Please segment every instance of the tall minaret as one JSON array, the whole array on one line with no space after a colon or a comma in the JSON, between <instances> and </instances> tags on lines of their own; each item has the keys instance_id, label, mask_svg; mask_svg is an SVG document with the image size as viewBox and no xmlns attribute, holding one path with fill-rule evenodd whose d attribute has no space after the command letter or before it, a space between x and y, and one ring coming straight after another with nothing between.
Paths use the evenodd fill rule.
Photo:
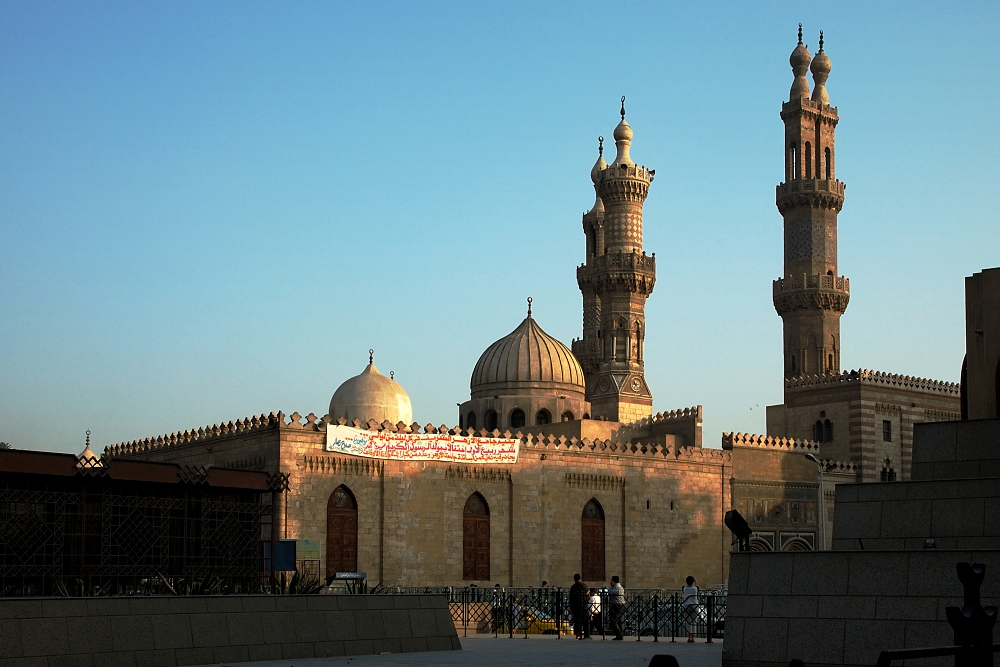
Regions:
<instances>
[{"instance_id":1,"label":"tall minaret","mask_svg":"<svg viewBox=\"0 0 1000 667\"><path fill-rule=\"evenodd\" d=\"M584 302L584 336L573 343L573 349L584 368L587 386L587 400L592 403L593 418L629 422L652 415L652 397L644 378L644 305L655 284L655 257L646 256L642 249L642 208L655 172L635 164L629 154L633 132L626 120L623 96L620 122L613 132L618 155L609 166L603 159L603 150L591 173L597 194L594 208L583 217L583 224L587 242L586 263L578 268L577 275Z\"/></svg>"},{"instance_id":2,"label":"tall minaret","mask_svg":"<svg viewBox=\"0 0 1000 667\"><path fill-rule=\"evenodd\" d=\"M789 59L794 76L789 102L782 104L781 117L785 125L785 180L776 188L776 205L784 220L784 277L773 282L773 300L776 311L783 318L784 374L786 378L840 371L840 317L847 307L850 293L848 279L837 275L837 216L843 205L845 185L835 178L835 128L839 120L837 109L831 106L826 85L832 64L823 49L823 37L820 31L819 53L813 59L803 42L800 23L799 40ZM811 69L815 86L811 98L806 73Z\"/></svg>"}]
</instances>

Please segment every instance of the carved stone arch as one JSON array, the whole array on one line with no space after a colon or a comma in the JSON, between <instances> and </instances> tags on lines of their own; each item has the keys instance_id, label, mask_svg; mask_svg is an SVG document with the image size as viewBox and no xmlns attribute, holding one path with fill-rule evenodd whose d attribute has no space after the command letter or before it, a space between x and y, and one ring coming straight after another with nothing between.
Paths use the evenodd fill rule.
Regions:
<instances>
[{"instance_id":1,"label":"carved stone arch","mask_svg":"<svg viewBox=\"0 0 1000 667\"><path fill-rule=\"evenodd\" d=\"M327 517L326 570L328 578L339 572L357 572L358 526L358 505L354 495L346 485L339 485L331 494L328 500Z\"/></svg>"},{"instance_id":2,"label":"carved stone arch","mask_svg":"<svg viewBox=\"0 0 1000 667\"><path fill-rule=\"evenodd\" d=\"M584 581L605 581L605 517L603 508L597 498L591 498L584 506L581 518L581 573Z\"/></svg>"},{"instance_id":3,"label":"carved stone arch","mask_svg":"<svg viewBox=\"0 0 1000 667\"><path fill-rule=\"evenodd\" d=\"M463 579L473 581L485 581L490 579L490 516L489 507L484 497L478 492L474 492L468 497L463 510Z\"/></svg>"},{"instance_id":4,"label":"carved stone arch","mask_svg":"<svg viewBox=\"0 0 1000 667\"><path fill-rule=\"evenodd\" d=\"M804 539L800 537L796 537L787 541L781 551L788 552L798 552L813 551L813 547ZM755 550L752 547L751 545L751 550Z\"/></svg>"},{"instance_id":5,"label":"carved stone arch","mask_svg":"<svg viewBox=\"0 0 1000 667\"><path fill-rule=\"evenodd\" d=\"M773 550L772 546L769 542L762 538L757 536L751 536L749 543L749 551L756 552L769 552Z\"/></svg>"}]
</instances>

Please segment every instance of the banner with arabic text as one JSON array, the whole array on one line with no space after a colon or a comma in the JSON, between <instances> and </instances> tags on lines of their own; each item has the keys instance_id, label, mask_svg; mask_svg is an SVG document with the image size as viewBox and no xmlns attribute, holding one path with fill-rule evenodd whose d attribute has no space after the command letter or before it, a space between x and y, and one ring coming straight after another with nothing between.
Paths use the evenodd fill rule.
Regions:
<instances>
[{"instance_id":1,"label":"banner with arabic text","mask_svg":"<svg viewBox=\"0 0 1000 667\"><path fill-rule=\"evenodd\" d=\"M328 424L325 450L329 452L376 458L417 461L422 460L470 463L514 464L517 460L520 441L516 439L488 438L429 433L398 433L386 431L368 431L341 425Z\"/></svg>"}]
</instances>

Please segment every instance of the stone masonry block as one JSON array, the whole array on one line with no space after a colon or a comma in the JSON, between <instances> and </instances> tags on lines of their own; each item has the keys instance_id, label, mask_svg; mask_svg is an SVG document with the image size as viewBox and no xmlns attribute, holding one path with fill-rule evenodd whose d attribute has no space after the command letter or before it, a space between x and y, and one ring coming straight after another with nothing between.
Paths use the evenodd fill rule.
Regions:
<instances>
[{"instance_id":1,"label":"stone masonry block","mask_svg":"<svg viewBox=\"0 0 1000 667\"><path fill-rule=\"evenodd\" d=\"M196 665L211 664L214 659L212 648L208 647L199 647L188 649L176 649L175 654L178 665Z\"/></svg>"},{"instance_id":2,"label":"stone masonry block","mask_svg":"<svg viewBox=\"0 0 1000 667\"><path fill-rule=\"evenodd\" d=\"M150 650L154 648L153 622L151 617L147 615L137 615L113 619L111 623L114 647L116 651L127 651Z\"/></svg>"},{"instance_id":3,"label":"stone masonry block","mask_svg":"<svg viewBox=\"0 0 1000 667\"><path fill-rule=\"evenodd\" d=\"M295 627L295 638L297 642L312 642L327 641L329 638L327 634L325 617L322 613L305 611L293 612Z\"/></svg>"},{"instance_id":4,"label":"stone masonry block","mask_svg":"<svg viewBox=\"0 0 1000 667\"><path fill-rule=\"evenodd\" d=\"M749 563L749 553L745 552L738 552L731 554L730 564L729 581L728 583L730 595L746 594L747 590Z\"/></svg>"},{"instance_id":5,"label":"stone masonry block","mask_svg":"<svg viewBox=\"0 0 1000 667\"><path fill-rule=\"evenodd\" d=\"M359 610L354 612L354 616L358 639L377 639L385 636L385 629L383 625L382 615L382 611L378 610Z\"/></svg>"},{"instance_id":6,"label":"stone masonry block","mask_svg":"<svg viewBox=\"0 0 1000 667\"><path fill-rule=\"evenodd\" d=\"M733 595L731 592L727 601L727 620L731 617L737 617L741 618L750 617L760 617L762 612L762 606L763 596L757 595Z\"/></svg>"},{"instance_id":7,"label":"stone masonry block","mask_svg":"<svg viewBox=\"0 0 1000 667\"><path fill-rule=\"evenodd\" d=\"M443 595L425 595L423 596L418 596L420 599L420 604L422 608L447 608L447 597Z\"/></svg>"},{"instance_id":8,"label":"stone masonry block","mask_svg":"<svg viewBox=\"0 0 1000 667\"><path fill-rule=\"evenodd\" d=\"M87 600L88 616L127 616L131 614L130 606L128 598L93 598Z\"/></svg>"},{"instance_id":9,"label":"stone masonry block","mask_svg":"<svg viewBox=\"0 0 1000 667\"><path fill-rule=\"evenodd\" d=\"M136 667L174 667L177 665L174 650L168 649L154 650L135 651Z\"/></svg>"},{"instance_id":10,"label":"stone masonry block","mask_svg":"<svg viewBox=\"0 0 1000 667\"><path fill-rule=\"evenodd\" d=\"M818 618L847 619L874 619L876 611L876 597L872 596L852 595L844 595L840 596L818 596L817 614Z\"/></svg>"},{"instance_id":11,"label":"stone masonry block","mask_svg":"<svg viewBox=\"0 0 1000 667\"><path fill-rule=\"evenodd\" d=\"M219 663L232 662L245 662L249 661L249 651L247 646L226 646L222 647L213 647L213 657L214 661Z\"/></svg>"},{"instance_id":12,"label":"stone masonry block","mask_svg":"<svg viewBox=\"0 0 1000 667\"><path fill-rule=\"evenodd\" d=\"M0 618L0 658L5 658L23 655L21 636L21 619Z\"/></svg>"},{"instance_id":13,"label":"stone masonry block","mask_svg":"<svg viewBox=\"0 0 1000 667\"><path fill-rule=\"evenodd\" d=\"M427 642L425 637L412 637L408 638L400 638L400 647L402 652L423 652L427 651Z\"/></svg>"},{"instance_id":14,"label":"stone masonry block","mask_svg":"<svg viewBox=\"0 0 1000 667\"><path fill-rule=\"evenodd\" d=\"M247 646L262 643L263 637L262 614L258 613L229 613L224 616L230 639L230 645L236 646L241 645Z\"/></svg>"},{"instance_id":15,"label":"stone masonry block","mask_svg":"<svg viewBox=\"0 0 1000 667\"><path fill-rule=\"evenodd\" d=\"M339 605L332 595L310 595L304 596L306 601L306 609L310 611L322 612L331 611L339 610Z\"/></svg>"},{"instance_id":16,"label":"stone masonry block","mask_svg":"<svg viewBox=\"0 0 1000 667\"><path fill-rule=\"evenodd\" d=\"M806 595L795 595L791 596L764 596L762 616L766 618L815 618L817 614L817 597Z\"/></svg>"},{"instance_id":17,"label":"stone masonry block","mask_svg":"<svg viewBox=\"0 0 1000 667\"><path fill-rule=\"evenodd\" d=\"M378 596L368 596L368 609L373 610L380 610L393 609L395 608L395 604L391 596L380 595Z\"/></svg>"},{"instance_id":18,"label":"stone masonry block","mask_svg":"<svg viewBox=\"0 0 1000 667\"><path fill-rule=\"evenodd\" d=\"M751 554L749 566L748 589L748 594L771 595L786 595L791 593L792 565L792 554L774 553L763 553L761 554Z\"/></svg>"},{"instance_id":19,"label":"stone masonry block","mask_svg":"<svg viewBox=\"0 0 1000 667\"><path fill-rule=\"evenodd\" d=\"M253 662L262 661L282 660L282 652L280 644L256 644L248 647L249 660Z\"/></svg>"},{"instance_id":20,"label":"stone masonry block","mask_svg":"<svg viewBox=\"0 0 1000 667\"><path fill-rule=\"evenodd\" d=\"M291 638L295 637L295 622L293 613L285 611L275 611L267 614L266 622L263 623L263 639L264 643L277 645L286 642Z\"/></svg>"},{"instance_id":21,"label":"stone masonry block","mask_svg":"<svg viewBox=\"0 0 1000 667\"><path fill-rule=\"evenodd\" d=\"M192 615L190 617L193 647L197 648L202 647L220 647L229 645L228 627L220 618L212 614Z\"/></svg>"},{"instance_id":22,"label":"stone masonry block","mask_svg":"<svg viewBox=\"0 0 1000 667\"><path fill-rule=\"evenodd\" d=\"M88 613L87 604L87 600L83 599L52 599L52 600L42 600L42 615L48 617L73 617L80 618L85 617Z\"/></svg>"},{"instance_id":23,"label":"stone masonry block","mask_svg":"<svg viewBox=\"0 0 1000 667\"><path fill-rule=\"evenodd\" d=\"M311 658L315 657L314 645L311 643L296 642L298 643L287 643L281 644L282 655L282 659L292 659Z\"/></svg>"},{"instance_id":24,"label":"stone masonry block","mask_svg":"<svg viewBox=\"0 0 1000 667\"><path fill-rule=\"evenodd\" d=\"M349 656L354 655L367 655L373 653L373 647L372 640L368 639L357 639L359 640L344 641L345 655Z\"/></svg>"},{"instance_id":25,"label":"stone masonry block","mask_svg":"<svg viewBox=\"0 0 1000 667\"><path fill-rule=\"evenodd\" d=\"M274 597L275 611L289 612L304 611L308 610L308 601L302 596L290 596L278 596Z\"/></svg>"},{"instance_id":26,"label":"stone masonry block","mask_svg":"<svg viewBox=\"0 0 1000 667\"><path fill-rule=\"evenodd\" d=\"M957 429L955 422L940 422L936 423L919 423L914 425L913 464L924 463L935 463L941 461L956 461Z\"/></svg>"},{"instance_id":27,"label":"stone masonry block","mask_svg":"<svg viewBox=\"0 0 1000 667\"><path fill-rule=\"evenodd\" d=\"M1000 536L1000 502L986 502L984 510L984 527L983 531L985 536L996 537Z\"/></svg>"},{"instance_id":28,"label":"stone masonry block","mask_svg":"<svg viewBox=\"0 0 1000 667\"><path fill-rule=\"evenodd\" d=\"M881 650L903 649L905 622L901 621L879 620L846 620L845 627L844 663L856 665L875 665Z\"/></svg>"},{"instance_id":29,"label":"stone masonry block","mask_svg":"<svg viewBox=\"0 0 1000 667\"><path fill-rule=\"evenodd\" d=\"M982 498L957 498L955 499L939 499L933 501L933 520L931 528L931 536L979 536L983 534L985 506L986 499Z\"/></svg>"},{"instance_id":30,"label":"stone masonry block","mask_svg":"<svg viewBox=\"0 0 1000 667\"><path fill-rule=\"evenodd\" d=\"M833 536L838 539L875 538L879 536L881 515L881 502L859 502L835 506L836 517Z\"/></svg>"},{"instance_id":31,"label":"stone masonry block","mask_svg":"<svg viewBox=\"0 0 1000 667\"><path fill-rule=\"evenodd\" d=\"M242 611L250 613L259 612L271 612L276 611L275 596L260 595L262 596L253 595L255 596L247 596L242 599Z\"/></svg>"},{"instance_id":32,"label":"stone masonry block","mask_svg":"<svg viewBox=\"0 0 1000 667\"><path fill-rule=\"evenodd\" d=\"M935 479L943 479L954 480L979 477L979 461L957 461L955 462L940 462L933 464L934 468L933 475Z\"/></svg>"},{"instance_id":33,"label":"stone masonry block","mask_svg":"<svg viewBox=\"0 0 1000 667\"><path fill-rule=\"evenodd\" d=\"M177 602L184 599L181 597L150 596L148 597L139 597L129 598L129 605L130 615L162 615L176 612Z\"/></svg>"},{"instance_id":34,"label":"stone masonry block","mask_svg":"<svg viewBox=\"0 0 1000 667\"><path fill-rule=\"evenodd\" d=\"M856 502L858 498L858 492L859 484L838 484L835 488L835 501L837 506L839 506L843 503Z\"/></svg>"},{"instance_id":35,"label":"stone masonry block","mask_svg":"<svg viewBox=\"0 0 1000 667\"><path fill-rule=\"evenodd\" d=\"M242 611L242 601L240 596L212 596L205 598L207 611L209 613L236 613Z\"/></svg>"},{"instance_id":36,"label":"stone masonry block","mask_svg":"<svg viewBox=\"0 0 1000 667\"><path fill-rule=\"evenodd\" d=\"M22 648L27 656L46 656L67 654L71 652L68 638L67 619L63 618L36 618L20 620Z\"/></svg>"},{"instance_id":37,"label":"stone masonry block","mask_svg":"<svg viewBox=\"0 0 1000 667\"><path fill-rule=\"evenodd\" d=\"M865 484L859 485L857 492L857 502L861 503L866 502L883 502L891 500L901 500L906 498L907 489L905 485L901 484L870 484Z\"/></svg>"},{"instance_id":38,"label":"stone masonry block","mask_svg":"<svg viewBox=\"0 0 1000 667\"><path fill-rule=\"evenodd\" d=\"M450 637L429 637L426 639L427 643L427 651L436 651L453 650L454 647Z\"/></svg>"},{"instance_id":39,"label":"stone masonry block","mask_svg":"<svg viewBox=\"0 0 1000 667\"><path fill-rule=\"evenodd\" d=\"M1000 499L1000 480L996 479L980 478L978 479L966 479L958 481L958 493L956 497L978 497Z\"/></svg>"},{"instance_id":40,"label":"stone masonry block","mask_svg":"<svg viewBox=\"0 0 1000 667\"><path fill-rule=\"evenodd\" d=\"M402 595L392 596L395 609L420 609L420 602L418 596Z\"/></svg>"},{"instance_id":41,"label":"stone masonry block","mask_svg":"<svg viewBox=\"0 0 1000 667\"><path fill-rule=\"evenodd\" d=\"M383 622L383 626L385 629L385 636L388 638L400 638L412 636L409 618L409 612L406 610L391 610L382 610Z\"/></svg>"},{"instance_id":42,"label":"stone masonry block","mask_svg":"<svg viewBox=\"0 0 1000 667\"><path fill-rule=\"evenodd\" d=\"M357 640L357 630L355 622L354 613L349 611L328 611L324 613L327 635L330 641Z\"/></svg>"},{"instance_id":43,"label":"stone masonry block","mask_svg":"<svg viewBox=\"0 0 1000 667\"><path fill-rule=\"evenodd\" d=\"M436 623L438 636L451 636L456 635L456 630L449 609L434 609L433 611Z\"/></svg>"},{"instance_id":44,"label":"stone masonry block","mask_svg":"<svg viewBox=\"0 0 1000 667\"><path fill-rule=\"evenodd\" d=\"M957 424L956 452L955 457L960 461L965 460L1000 459L1000 420L967 420Z\"/></svg>"},{"instance_id":45,"label":"stone masonry block","mask_svg":"<svg viewBox=\"0 0 1000 667\"><path fill-rule=\"evenodd\" d=\"M401 653L401 646L399 638L383 638L372 640L373 650L373 654L390 653Z\"/></svg>"},{"instance_id":46,"label":"stone masonry block","mask_svg":"<svg viewBox=\"0 0 1000 667\"><path fill-rule=\"evenodd\" d=\"M824 595L843 595L847 593L847 589L849 574L849 555L835 552L808 552L794 554L792 561L792 582L791 593L799 595L807 594Z\"/></svg>"},{"instance_id":47,"label":"stone masonry block","mask_svg":"<svg viewBox=\"0 0 1000 667\"><path fill-rule=\"evenodd\" d=\"M914 536L925 536L929 533L927 527L931 525L933 500L909 500L905 501L886 502L882 504L881 537L886 538L904 538Z\"/></svg>"},{"instance_id":48,"label":"stone masonry block","mask_svg":"<svg viewBox=\"0 0 1000 667\"><path fill-rule=\"evenodd\" d=\"M437 636L437 624L432 610L411 610L409 613L411 628L411 635L414 637L426 637Z\"/></svg>"},{"instance_id":49,"label":"stone masonry block","mask_svg":"<svg viewBox=\"0 0 1000 667\"><path fill-rule=\"evenodd\" d=\"M967 552L954 552L934 550L923 550L908 553L908 572L909 580L906 595L911 596L946 597L961 596L963 589L957 577L956 562L969 561Z\"/></svg>"},{"instance_id":50,"label":"stone masonry block","mask_svg":"<svg viewBox=\"0 0 1000 667\"><path fill-rule=\"evenodd\" d=\"M345 654L344 641L328 641L326 642L318 642L314 644L314 652L317 658L324 658L344 656Z\"/></svg>"},{"instance_id":51,"label":"stone masonry block","mask_svg":"<svg viewBox=\"0 0 1000 667\"><path fill-rule=\"evenodd\" d=\"M137 667L134 652L111 652L107 653L97 653L93 654L93 658L95 666L106 667Z\"/></svg>"},{"instance_id":52,"label":"stone masonry block","mask_svg":"<svg viewBox=\"0 0 1000 667\"><path fill-rule=\"evenodd\" d=\"M733 659L737 660L741 659L743 647L743 634L745 622L744 618L739 617L729 618L727 615L724 642L724 650L727 656Z\"/></svg>"},{"instance_id":53,"label":"stone masonry block","mask_svg":"<svg viewBox=\"0 0 1000 667\"><path fill-rule=\"evenodd\" d=\"M745 619L742 660L779 662L786 663L788 630L788 619L764 619Z\"/></svg>"},{"instance_id":54,"label":"stone masonry block","mask_svg":"<svg viewBox=\"0 0 1000 667\"><path fill-rule=\"evenodd\" d=\"M194 648L191 630L190 614L166 614L156 616L155 620L152 624L152 645L155 650L186 648Z\"/></svg>"},{"instance_id":55,"label":"stone masonry block","mask_svg":"<svg viewBox=\"0 0 1000 667\"><path fill-rule=\"evenodd\" d=\"M49 656L45 658L46 662L46 667L103 667L94 662L94 656L90 653L78 653L55 656Z\"/></svg>"},{"instance_id":56,"label":"stone masonry block","mask_svg":"<svg viewBox=\"0 0 1000 667\"><path fill-rule=\"evenodd\" d=\"M927 597L908 597L887 596L877 598L876 609L876 618L880 619L903 620L931 620L936 618L936 599Z\"/></svg>"},{"instance_id":57,"label":"stone masonry block","mask_svg":"<svg viewBox=\"0 0 1000 667\"><path fill-rule=\"evenodd\" d=\"M905 595L907 580L907 553L869 552L848 552L850 560L848 595Z\"/></svg>"},{"instance_id":58,"label":"stone masonry block","mask_svg":"<svg viewBox=\"0 0 1000 667\"><path fill-rule=\"evenodd\" d=\"M843 662L845 639L845 621L832 619L789 619L788 624L787 653L788 660L796 658L803 660L807 664L839 664Z\"/></svg>"},{"instance_id":59,"label":"stone masonry block","mask_svg":"<svg viewBox=\"0 0 1000 667\"><path fill-rule=\"evenodd\" d=\"M932 620L909 621L905 628L905 648L917 648L954 645L954 635L948 623ZM954 659L949 657L949 661L953 663Z\"/></svg>"},{"instance_id":60,"label":"stone masonry block","mask_svg":"<svg viewBox=\"0 0 1000 667\"><path fill-rule=\"evenodd\" d=\"M5 599L2 605L0 603L0 618L33 618L43 616L43 605L41 600Z\"/></svg>"}]
</instances>

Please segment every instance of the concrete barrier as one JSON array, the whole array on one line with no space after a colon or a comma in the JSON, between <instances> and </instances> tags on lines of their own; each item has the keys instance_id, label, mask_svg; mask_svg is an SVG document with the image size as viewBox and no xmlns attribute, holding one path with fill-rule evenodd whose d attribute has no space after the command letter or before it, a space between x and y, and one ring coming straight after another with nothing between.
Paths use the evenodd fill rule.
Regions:
<instances>
[{"instance_id":1,"label":"concrete barrier","mask_svg":"<svg viewBox=\"0 0 1000 667\"><path fill-rule=\"evenodd\" d=\"M228 596L194 596L78 598L0 598L0 667L67 667L144 666L171 667L228 662L461 649L445 595L320 595L298 596L232 595Z\"/></svg>"}]
</instances>

